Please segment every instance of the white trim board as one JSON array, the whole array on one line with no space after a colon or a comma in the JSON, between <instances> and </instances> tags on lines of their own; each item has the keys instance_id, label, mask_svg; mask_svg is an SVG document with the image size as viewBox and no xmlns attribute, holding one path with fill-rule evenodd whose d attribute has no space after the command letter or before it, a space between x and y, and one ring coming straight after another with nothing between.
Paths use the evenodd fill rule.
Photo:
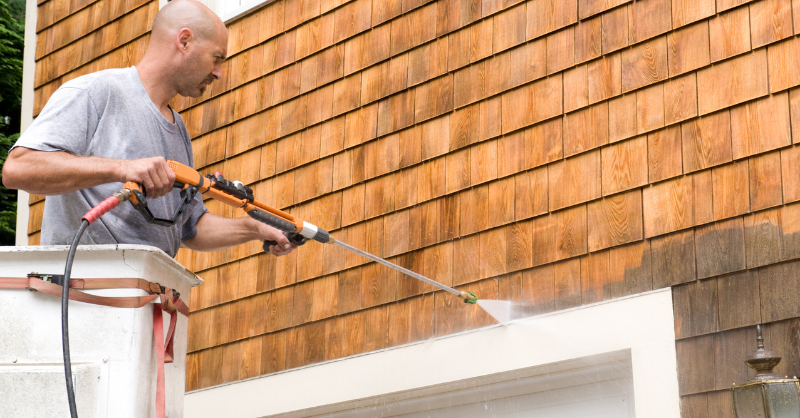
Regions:
<instances>
[{"instance_id":1,"label":"white trim board","mask_svg":"<svg viewBox=\"0 0 800 418\"><path fill-rule=\"evenodd\" d=\"M495 326L282 372L242 381L190 392L185 395L185 418L225 417L250 418L287 414L303 416L303 412L345 410L372 398L390 399L394 394L506 373L630 349L634 383L636 416L651 418L678 418L680 414L671 289L667 288L642 294L516 321L506 326Z\"/></svg>"},{"instance_id":2,"label":"white trim board","mask_svg":"<svg viewBox=\"0 0 800 418\"><path fill-rule=\"evenodd\" d=\"M36 34L36 27L38 12L37 0L26 0L26 9L23 58L23 70L20 132L25 132L33 120L34 93ZM19 246L28 246L28 238L27 234L30 210L29 205L29 195L26 191L18 190L15 244Z\"/></svg>"}]
</instances>

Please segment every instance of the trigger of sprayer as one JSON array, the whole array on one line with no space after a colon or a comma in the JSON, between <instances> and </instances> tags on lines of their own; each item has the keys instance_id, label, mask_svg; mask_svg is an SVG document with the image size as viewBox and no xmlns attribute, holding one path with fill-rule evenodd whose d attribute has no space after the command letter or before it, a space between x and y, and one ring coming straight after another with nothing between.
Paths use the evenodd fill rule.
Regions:
<instances>
[{"instance_id":1,"label":"trigger of sprayer","mask_svg":"<svg viewBox=\"0 0 800 418\"><path fill-rule=\"evenodd\" d=\"M472 304L476 304L478 299L476 295L472 292L466 291L461 291L459 295L459 299L460 298L466 303Z\"/></svg>"}]
</instances>

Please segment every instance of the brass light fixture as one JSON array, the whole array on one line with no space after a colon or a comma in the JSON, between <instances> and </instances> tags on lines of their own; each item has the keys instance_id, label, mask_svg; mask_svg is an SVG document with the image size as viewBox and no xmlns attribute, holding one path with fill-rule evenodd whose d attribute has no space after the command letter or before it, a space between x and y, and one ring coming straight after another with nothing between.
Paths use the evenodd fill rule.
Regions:
<instances>
[{"instance_id":1,"label":"brass light fixture","mask_svg":"<svg viewBox=\"0 0 800 418\"><path fill-rule=\"evenodd\" d=\"M756 371L757 375L754 379L743 384L732 386L734 406L737 418L800 418L800 381L796 377L792 379L779 376L771 371L781 360L781 358L764 348L762 335L760 326L757 326L757 336L758 348L745 362L748 366Z\"/></svg>"}]
</instances>

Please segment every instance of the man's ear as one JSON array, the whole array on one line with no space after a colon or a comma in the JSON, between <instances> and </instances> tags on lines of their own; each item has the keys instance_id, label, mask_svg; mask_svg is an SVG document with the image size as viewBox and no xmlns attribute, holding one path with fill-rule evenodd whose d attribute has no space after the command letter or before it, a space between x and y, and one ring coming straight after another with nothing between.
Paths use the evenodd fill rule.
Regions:
<instances>
[{"instance_id":1,"label":"man's ear","mask_svg":"<svg viewBox=\"0 0 800 418\"><path fill-rule=\"evenodd\" d=\"M185 51L190 43L193 39L193 35L191 30L187 28L184 28L179 31L177 38L177 48L181 51Z\"/></svg>"}]
</instances>

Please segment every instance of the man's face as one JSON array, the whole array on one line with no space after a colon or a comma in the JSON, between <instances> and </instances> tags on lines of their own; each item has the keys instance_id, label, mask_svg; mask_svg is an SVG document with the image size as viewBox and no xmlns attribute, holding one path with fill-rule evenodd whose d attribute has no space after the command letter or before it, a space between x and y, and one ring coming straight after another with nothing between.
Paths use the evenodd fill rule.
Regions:
<instances>
[{"instance_id":1,"label":"man's face","mask_svg":"<svg viewBox=\"0 0 800 418\"><path fill-rule=\"evenodd\" d=\"M187 46L183 61L177 74L176 84L180 95L188 97L200 97L212 82L221 77L221 64L225 60L227 51L227 31L223 29L216 34L204 39L193 38Z\"/></svg>"}]
</instances>

